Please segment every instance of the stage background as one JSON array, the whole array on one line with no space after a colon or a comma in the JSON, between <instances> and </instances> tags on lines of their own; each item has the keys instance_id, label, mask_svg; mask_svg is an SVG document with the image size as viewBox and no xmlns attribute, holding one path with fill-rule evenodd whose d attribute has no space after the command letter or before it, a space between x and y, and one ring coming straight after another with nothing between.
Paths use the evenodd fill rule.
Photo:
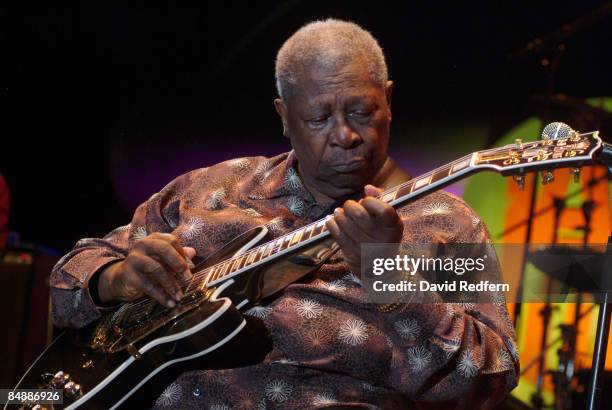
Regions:
<instances>
[{"instance_id":1,"label":"stage background","mask_svg":"<svg viewBox=\"0 0 612 410\"><path fill-rule=\"evenodd\" d=\"M330 16L352 20L372 31L385 50L394 87L391 155L414 176L472 151L521 137L527 141L540 135L542 109L531 97L547 93L547 72L538 55L512 61L507 57L532 39L548 33L602 4L598 1L553 2L405 3L390 1L293 1L283 2L217 2L213 4L175 5L82 4L71 6L47 3L15 5L21 9L1 8L9 46L3 60L9 74L0 78L0 108L9 115L1 122L0 169L11 187L10 229L20 234L22 242L50 247L63 254L81 237L100 236L129 221L134 208L180 173L238 156L273 155L290 149L271 102L275 96L273 77L274 55L284 40L305 22ZM611 68L612 25L609 20L583 30L566 42L566 49L558 67L554 90L578 98L612 96ZM448 190L466 198L485 219L495 241L523 241L524 225L503 236L501 232L524 220L527 192L521 193L500 177L492 174L454 185ZM610 192L606 183L596 186L596 219L590 241L604 242L610 230ZM580 241L578 208L586 196L573 197L561 237L568 241ZM548 206L552 191L562 196L583 185L570 183L567 174L560 171L557 183L539 191L538 207ZM583 323L579 348L583 366L589 365L595 317L594 311ZM521 335L520 346L523 365L537 355L538 342ZM534 227L534 239L549 241L551 216L543 214ZM527 308L522 325L537 330L539 305ZM534 376L528 373L515 393L526 399ZM552 326L573 316L569 306L556 311ZM555 357L546 357L553 368Z\"/></svg>"}]
</instances>

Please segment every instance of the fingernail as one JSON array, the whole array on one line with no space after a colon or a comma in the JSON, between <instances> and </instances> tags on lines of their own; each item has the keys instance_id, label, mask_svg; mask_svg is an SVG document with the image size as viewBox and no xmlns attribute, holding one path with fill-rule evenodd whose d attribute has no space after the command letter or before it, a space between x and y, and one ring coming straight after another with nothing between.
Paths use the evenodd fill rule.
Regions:
<instances>
[{"instance_id":1,"label":"fingernail","mask_svg":"<svg viewBox=\"0 0 612 410\"><path fill-rule=\"evenodd\" d=\"M338 214L340 212L340 208L335 208L334 213L334 214Z\"/></svg>"},{"instance_id":2,"label":"fingernail","mask_svg":"<svg viewBox=\"0 0 612 410\"><path fill-rule=\"evenodd\" d=\"M173 300L169 299L167 302L167 306L171 308L173 308L177 305L176 304Z\"/></svg>"}]
</instances>

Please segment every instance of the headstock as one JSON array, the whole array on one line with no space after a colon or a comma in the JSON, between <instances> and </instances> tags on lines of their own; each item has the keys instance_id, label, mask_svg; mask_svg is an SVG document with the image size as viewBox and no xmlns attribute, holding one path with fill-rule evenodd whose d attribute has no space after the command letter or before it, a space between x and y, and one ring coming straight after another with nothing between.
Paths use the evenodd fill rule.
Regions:
<instances>
[{"instance_id":1,"label":"headstock","mask_svg":"<svg viewBox=\"0 0 612 410\"><path fill-rule=\"evenodd\" d=\"M553 180L552 170L558 168L571 168L575 179L579 179L580 166L594 163L596 154L602 148L602 142L597 131L581 134L562 123L551 123L544 129L541 141L525 142L517 139L514 144L510 144L503 147L476 152L473 163L476 168L491 168L504 175L513 175L520 188L524 183L524 173L542 170L542 181L545 185Z\"/></svg>"}]
</instances>

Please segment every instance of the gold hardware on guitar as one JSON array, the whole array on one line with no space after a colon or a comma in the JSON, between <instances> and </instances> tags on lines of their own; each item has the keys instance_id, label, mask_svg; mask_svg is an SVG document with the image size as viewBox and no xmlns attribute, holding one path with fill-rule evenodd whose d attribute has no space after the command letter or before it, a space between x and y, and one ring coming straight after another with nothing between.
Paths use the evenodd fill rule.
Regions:
<instances>
[{"instance_id":1,"label":"gold hardware on guitar","mask_svg":"<svg viewBox=\"0 0 612 410\"><path fill-rule=\"evenodd\" d=\"M522 191L524 190L525 184L525 179L524 175L518 174L520 175L514 175L513 178L517 185L519 190Z\"/></svg>"},{"instance_id":2,"label":"gold hardware on guitar","mask_svg":"<svg viewBox=\"0 0 612 410\"><path fill-rule=\"evenodd\" d=\"M552 172L550 171L543 171L541 174L542 180L542 184L545 185L546 185L554 181L554 176Z\"/></svg>"},{"instance_id":3,"label":"gold hardware on guitar","mask_svg":"<svg viewBox=\"0 0 612 410\"><path fill-rule=\"evenodd\" d=\"M128 344L127 346L127 350L133 358L137 360L142 358L141 354L136 347L135 348L133 344Z\"/></svg>"},{"instance_id":4,"label":"gold hardware on guitar","mask_svg":"<svg viewBox=\"0 0 612 410\"><path fill-rule=\"evenodd\" d=\"M518 149L521 150L523 149L523 143L522 139L517 139L519 138L515 139L515 144L516 144Z\"/></svg>"}]
</instances>

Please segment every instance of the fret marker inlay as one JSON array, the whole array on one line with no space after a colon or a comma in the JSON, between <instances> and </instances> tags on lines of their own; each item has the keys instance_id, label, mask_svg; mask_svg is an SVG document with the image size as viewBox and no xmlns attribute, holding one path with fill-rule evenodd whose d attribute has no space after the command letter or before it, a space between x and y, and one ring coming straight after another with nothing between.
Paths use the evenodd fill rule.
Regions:
<instances>
[{"instance_id":1,"label":"fret marker inlay","mask_svg":"<svg viewBox=\"0 0 612 410\"><path fill-rule=\"evenodd\" d=\"M429 183L431 179L431 175L429 176L421 179L417 181L416 182L414 185L413 191L418 189L428 184L430 184Z\"/></svg>"},{"instance_id":2,"label":"fret marker inlay","mask_svg":"<svg viewBox=\"0 0 612 410\"><path fill-rule=\"evenodd\" d=\"M462 161L452 166L451 173L454 173L467 167L468 166L469 166L471 158L469 157Z\"/></svg>"}]
</instances>

